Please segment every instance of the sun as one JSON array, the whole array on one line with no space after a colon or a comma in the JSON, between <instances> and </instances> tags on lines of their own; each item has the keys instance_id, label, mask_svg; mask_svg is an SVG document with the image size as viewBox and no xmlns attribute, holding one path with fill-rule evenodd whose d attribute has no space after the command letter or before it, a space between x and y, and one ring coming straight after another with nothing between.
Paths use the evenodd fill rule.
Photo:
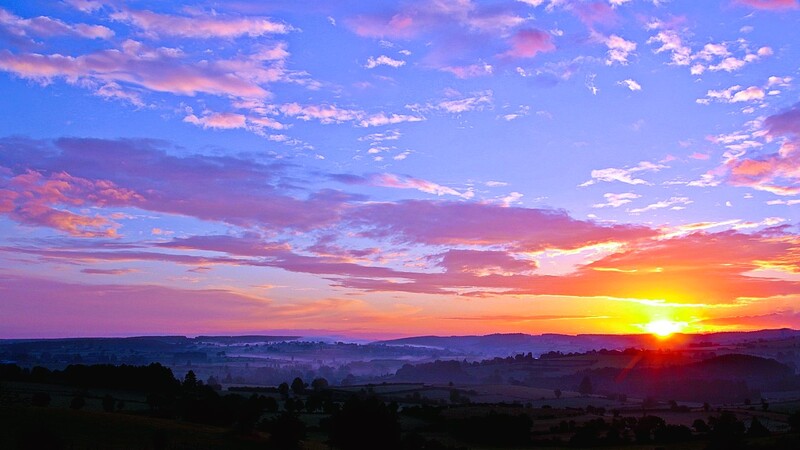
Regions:
<instances>
[{"instance_id":1,"label":"sun","mask_svg":"<svg viewBox=\"0 0 800 450\"><path fill-rule=\"evenodd\" d=\"M648 332L661 338L666 338L673 334L682 330L686 326L686 322L678 322L670 320L657 320L646 324L644 328Z\"/></svg>"}]
</instances>

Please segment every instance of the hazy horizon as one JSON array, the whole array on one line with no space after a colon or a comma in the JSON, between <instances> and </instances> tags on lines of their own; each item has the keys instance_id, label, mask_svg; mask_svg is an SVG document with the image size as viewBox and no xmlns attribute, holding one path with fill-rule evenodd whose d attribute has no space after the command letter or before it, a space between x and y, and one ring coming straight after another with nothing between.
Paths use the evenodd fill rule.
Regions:
<instances>
[{"instance_id":1,"label":"hazy horizon","mask_svg":"<svg viewBox=\"0 0 800 450\"><path fill-rule=\"evenodd\" d=\"M428 335L701 333L800 327L800 67L800 3L796 0L720 0L707 3L628 0L423 0L363 2L161 2L146 0L65 0L61 2L0 2L0 113L0 292L1 338L106 335L240 335L266 330L324 330L325 335L364 339Z\"/></svg>"}]
</instances>

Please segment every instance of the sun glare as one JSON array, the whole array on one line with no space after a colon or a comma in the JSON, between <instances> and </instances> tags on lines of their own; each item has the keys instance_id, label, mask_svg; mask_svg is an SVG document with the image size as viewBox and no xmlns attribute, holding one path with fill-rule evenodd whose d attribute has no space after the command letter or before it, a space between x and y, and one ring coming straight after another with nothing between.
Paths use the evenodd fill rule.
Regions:
<instances>
[{"instance_id":1,"label":"sun glare","mask_svg":"<svg viewBox=\"0 0 800 450\"><path fill-rule=\"evenodd\" d=\"M673 334L682 330L686 325L685 323L668 320L656 320L645 325L645 330L650 333L662 338L666 338Z\"/></svg>"}]
</instances>

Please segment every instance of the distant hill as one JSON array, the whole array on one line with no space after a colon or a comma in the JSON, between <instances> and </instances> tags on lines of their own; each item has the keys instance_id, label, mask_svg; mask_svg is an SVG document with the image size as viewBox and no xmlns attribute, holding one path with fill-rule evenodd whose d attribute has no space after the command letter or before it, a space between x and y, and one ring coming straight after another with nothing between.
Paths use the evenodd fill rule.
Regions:
<instances>
[{"instance_id":1,"label":"distant hill","mask_svg":"<svg viewBox=\"0 0 800 450\"><path fill-rule=\"evenodd\" d=\"M504 356L532 352L535 356L555 349L564 353L575 352L584 352L603 348L621 350L628 348L656 349L666 347L679 347L702 343L721 346L787 338L800 336L800 331L791 329L775 329L746 332L726 332L703 334L677 334L671 337L669 341L663 341L649 334L636 334L622 335L584 334L574 335L552 334L533 335L520 333L458 336L424 336L378 341L373 344L388 345L429 347L478 356Z\"/></svg>"}]
</instances>

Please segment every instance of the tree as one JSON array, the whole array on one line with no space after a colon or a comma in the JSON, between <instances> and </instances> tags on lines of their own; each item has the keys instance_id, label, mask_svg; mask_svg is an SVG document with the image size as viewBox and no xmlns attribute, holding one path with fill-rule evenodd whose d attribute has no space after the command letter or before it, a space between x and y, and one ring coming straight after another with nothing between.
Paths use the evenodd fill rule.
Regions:
<instances>
[{"instance_id":1,"label":"tree","mask_svg":"<svg viewBox=\"0 0 800 450\"><path fill-rule=\"evenodd\" d=\"M562 395L562 391L560 389L556 389L555 388L554 393L556 399L560 399L561 395Z\"/></svg>"},{"instance_id":2,"label":"tree","mask_svg":"<svg viewBox=\"0 0 800 450\"><path fill-rule=\"evenodd\" d=\"M193 389L197 387L198 383L196 375L192 370L189 370L185 376L183 382L183 387L187 389Z\"/></svg>"},{"instance_id":3,"label":"tree","mask_svg":"<svg viewBox=\"0 0 800 450\"><path fill-rule=\"evenodd\" d=\"M692 427L696 432L701 433L705 433L709 431L709 428L705 421L699 418L694 420Z\"/></svg>"},{"instance_id":4,"label":"tree","mask_svg":"<svg viewBox=\"0 0 800 450\"><path fill-rule=\"evenodd\" d=\"M297 395L303 394L305 390L306 385L300 377L296 377L293 381L291 385L291 391Z\"/></svg>"},{"instance_id":5,"label":"tree","mask_svg":"<svg viewBox=\"0 0 800 450\"><path fill-rule=\"evenodd\" d=\"M329 384L327 379L320 377L314 379L311 384L311 387L317 392L328 388Z\"/></svg>"},{"instance_id":6,"label":"tree","mask_svg":"<svg viewBox=\"0 0 800 450\"><path fill-rule=\"evenodd\" d=\"M285 400L288 396L289 391L289 387L288 383L284 382L282 382L278 387L278 391Z\"/></svg>"},{"instance_id":7,"label":"tree","mask_svg":"<svg viewBox=\"0 0 800 450\"><path fill-rule=\"evenodd\" d=\"M592 394L593 390L592 383L587 374L583 378L578 388L579 393L585 396Z\"/></svg>"}]
</instances>

